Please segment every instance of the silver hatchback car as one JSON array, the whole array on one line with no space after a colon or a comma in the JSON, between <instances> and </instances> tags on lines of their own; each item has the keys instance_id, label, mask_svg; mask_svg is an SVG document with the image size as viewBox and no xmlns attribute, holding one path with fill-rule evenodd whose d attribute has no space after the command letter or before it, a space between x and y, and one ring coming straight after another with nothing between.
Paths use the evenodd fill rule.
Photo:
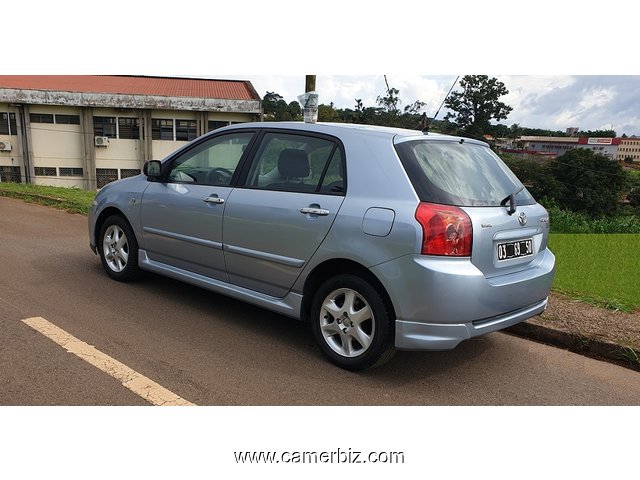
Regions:
<instances>
[{"instance_id":1,"label":"silver hatchback car","mask_svg":"<svg viewBox=\"0 0 640 480\"><path fill-rule=\"evenodd\" d=\"M146 162L143 175L107 184L97 195L89 215L90 247L99 254L106 273L115 280L128 281L145 269L309 322L318 346L331 361L345 369L360 370L384 363L397 350L445 350L455 348L461 341L511 326L544 311L555 272L555 257L547 247L550 216L485 142L408 130L347 124L263 123L238 124L208 133L160 161Z\"/></svg>"}]
</instances>

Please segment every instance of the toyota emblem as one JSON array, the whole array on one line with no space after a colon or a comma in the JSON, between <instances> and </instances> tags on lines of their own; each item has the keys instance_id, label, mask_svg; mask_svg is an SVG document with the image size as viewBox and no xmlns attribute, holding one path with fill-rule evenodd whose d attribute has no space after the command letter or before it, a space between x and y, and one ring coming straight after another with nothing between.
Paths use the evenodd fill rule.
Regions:
<instances>
[{"instance_id":1,"label":"toyota emblem","mask_svg":"<svg viewBox=\"0 0 640 480\"><path fill-rule=\"evenodd\" d=\"M524 226L527 222L527 217L525 213L521 211L518 215L517 218L520 225Z\"/></svg>"}]
</instances>

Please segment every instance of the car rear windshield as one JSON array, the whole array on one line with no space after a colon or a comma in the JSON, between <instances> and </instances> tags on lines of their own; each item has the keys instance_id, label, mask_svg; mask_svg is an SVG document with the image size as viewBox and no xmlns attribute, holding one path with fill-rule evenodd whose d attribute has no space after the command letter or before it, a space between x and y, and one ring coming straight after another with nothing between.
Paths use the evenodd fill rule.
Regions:
<instances>
[{"instance_id":1,"label":"car rear windshield","mask_svg":"<svg viewBox=\"0 0 640 480\"><path fill-rule=\"evenodd\" d=\"M504 162L486 146L458 140L442 141L425 140L402 141L394 146L421 201L458 206L498 206L507 202L510 194L518 192L515 198L518 205L528 205L536 203L534 199Z\"/></svg>"}]
</instances>

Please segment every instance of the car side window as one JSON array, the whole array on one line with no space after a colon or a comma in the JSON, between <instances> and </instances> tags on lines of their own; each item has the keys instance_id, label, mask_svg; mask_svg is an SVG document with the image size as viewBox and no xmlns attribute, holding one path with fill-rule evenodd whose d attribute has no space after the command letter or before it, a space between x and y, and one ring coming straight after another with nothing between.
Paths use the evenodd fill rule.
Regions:
<instances>
[{"instance_id":1,"label":"car side window","mask_svg":"<svg viewBox=\"0 0 640 480\"><path fill-rule=\"evenodd\" d=\"M216 136L189 150L173 160L168 173L168 182L193 183L207 185L226 186L230 185L233 176L237 168L244 151L254 135L252 132L235 133Z\"/></svg>"},{"instance_id":2,"label":"car side window","mask_svg":"<svg viewBox=\"0 0 640 480\"><path fill-rule=\"evenodd\" d=\"M259 146L248 175L247 186L252 188L298 192L338 194L344 194L343 161L340 149L337 143L328 139L296 134L288 134L272 132L265 134Z\"/></svg>"}]
</instances>

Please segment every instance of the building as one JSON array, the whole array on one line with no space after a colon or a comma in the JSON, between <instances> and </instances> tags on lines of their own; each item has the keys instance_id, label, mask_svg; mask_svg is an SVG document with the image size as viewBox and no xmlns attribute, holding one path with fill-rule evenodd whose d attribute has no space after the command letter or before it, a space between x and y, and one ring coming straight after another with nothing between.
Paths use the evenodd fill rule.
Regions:
<instances>
[{"instance_id":1,"label":"building","mask_svg":"<svg viewBox=\"0 0 640 480\"><path fill-rule=\"evenodd\" d=\"M110 181L139 174L145 161L162 158L202 134L228 124L260 120L262 116L261 99L249 81L216 80L184 78L129 76L0 76L0 180L91 189L100 188Z\"/></svg>"},{"instance_id":2,"label":"building","mask_svg":"<svg viewBox=\"0 0 640 480\"><path fill-rule=\"evenodd\" d=\"M601 138L579 137L555 137L533 136L522 136L518 141L526 151L530 153L535 153L552 156L559 156L570 150L577 148L583 148L590 149L613 160L618 159L618 152L620 144L623 139L619 138Z\"/></svg>"},{"instance_id":3,"label":"building","mask_svg":"<svg viewBox=\"0 0 640 480\"><path fill-rule=\"evenodd\" d=\"M624 161L629 158L636 162L640 162L640 137L629 137L627 138L621 138L620 143L618 147L618 151L617 160Z\"/></svg>"}]
</instances>

